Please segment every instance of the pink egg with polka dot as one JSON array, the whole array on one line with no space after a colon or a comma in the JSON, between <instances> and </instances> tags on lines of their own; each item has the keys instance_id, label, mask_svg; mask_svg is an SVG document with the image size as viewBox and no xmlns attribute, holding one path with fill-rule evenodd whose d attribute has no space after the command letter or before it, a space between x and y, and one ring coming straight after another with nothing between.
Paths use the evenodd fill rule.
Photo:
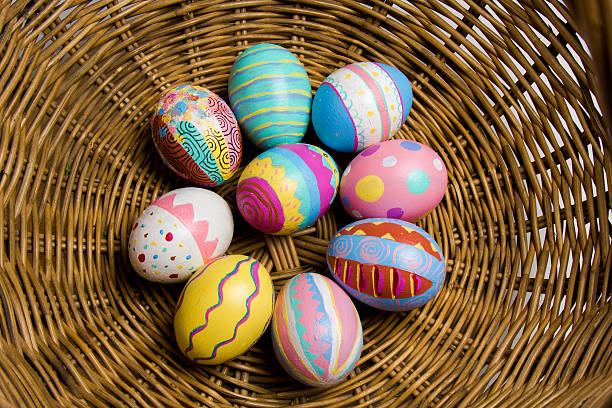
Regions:
<instances>
[{"instance_id":1,"label":"pink egg with polka dot","mask_svg":"<svg viewBox=\"0 0 612 408\"><path fill-rule=\"evenodd\" d=\"M356 219L369 218L394 218L414 222L437 206L444 196L448 182L446 166L438 154L431 148L415 141L403 140L389 140L368 147L353 159L343 173L339 188L341 200L345 209Z\"/></svg>"},{"instance_id":2,"label":"pink egg with polka dot","mask_svg":"<svg viewBox=\"0 0 612 408\"><path fill-rule=\"evenodd\" d=\"M224 254L232 240L234 224L231 211L226 201L220 196L212 191L201 188L188 187L171 191L161 197L148 206L133 225L128 244L130 262L139 275L151 281L167 283L183 282L189 278L193 272L210 260Z\"/></svg>"}]
</instances>

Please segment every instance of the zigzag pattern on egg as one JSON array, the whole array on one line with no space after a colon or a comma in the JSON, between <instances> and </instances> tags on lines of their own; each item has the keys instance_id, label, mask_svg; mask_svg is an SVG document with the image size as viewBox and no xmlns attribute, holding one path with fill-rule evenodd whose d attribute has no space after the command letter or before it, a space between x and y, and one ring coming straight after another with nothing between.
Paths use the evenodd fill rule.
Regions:
<instances>
[{"instance_id":1,"label":"zigzag pattern on egg","mask_svg":"<svg viewBox=\"0 0 612 408\"><path fill-rule=\"evenodd\" d=\"M360 321L356 310L347 295L333 282L319 274L305 273L296 276L286 283L278 297L272 321L272 335L275 352L286 371L295 378L304 383L313 386L318 386L336 383L348 375L359 357L362 345L362 334Z\"/></svg>"},{"instance_id":2,"label":"zigzag pattern on egg","mask_svg":"<svg viewBox=\"0 0 612 408\"><path fill-rule=\"evenodd\" d=\"M211 261L188 281L181 294L176 308L174 325L177 342L184 355L196 362L204 364L218 364L233 358L247 350L264 332L271 318L274 301L274 293L271 280L266 268L253 258L241 255L228 255Z\"/></svg>"},{"instance_id":3,"label":"zigzag pattern on egg","mask_svg":"<svg viewBox=\"0 0 612 408\"><path fill-rule=\"evenodd\" d=\"M441 260L441 255L434 245L434 243L420 232L412 228L393 222L376 221L373 219L366 223L353 225L339 231L335 236L352 235L374 236L404 243L412 245L427 252L438 260Z\"/></svg>"},{"instance_id":4,"label":"zigzag pattern on egg","mask_svg":"<svg viewBox=\"0 0 612 408\"><path fill-rule=\"evenodd\" d=\"M200 250L203 259L209 259L215 251L218 243L218 239L211 240L207 240L209 225L207 220L195 221L195 211L193 205L188 203L184 204L176 205L174 203L177 194L169 194L158 199L153 205L167 211L179 219L192 234Z\"/></svg>"},{"instance_id":5,"label":"zigzag pattern on egg","mask_svg":"<svg viewBox=\"0 0 612 408\"><path fill-rule=\"evenodd\" d=\"M325 212L335 197L339 181L339 173L336 165L332 158L322 150L316 146L306 144L297 143L278 146L277 148L288 152L282 155L282 161L277 162L279 165L286 161L290 162L300 170L299 178L304 181L299 183L299 193L302 195L308 195L311 206L311 218L317 218Z\"/></svg>"},{"instance_id":6,"label":"zigzag pattern on egg","mask_svg":"<svg viewBox=\"0 0 612 408\"><path fill-rule=\"evenodd\" d=\"M325 321L326 314L321 294L312 280L309 276L302 276L290 286L291 299L291 303L294 308L294 313L296 317L298 332L303 349L312 368L316 371L318 375L327 375L331 357L330 350L332 346L328 326L328 322ZM321 330L317 333L307 329L312 326L312 322L316 322Z\"/></svg>"},{"instance_id":7,"label":"zigzag pattern on egg","mask_svg":"<svg viewBox=\"0 0 612 408\"><path fill-rule=\"evenodd\" d=\"M428 233L415 225L401 220L393 219L373 218L355 222L341 229L330 242L326 256L328 265L333 277L348 293L367 304L386 310L408 310L431 300L443 285L446 264L438 245Z\"/></svg>"}]
</instances>

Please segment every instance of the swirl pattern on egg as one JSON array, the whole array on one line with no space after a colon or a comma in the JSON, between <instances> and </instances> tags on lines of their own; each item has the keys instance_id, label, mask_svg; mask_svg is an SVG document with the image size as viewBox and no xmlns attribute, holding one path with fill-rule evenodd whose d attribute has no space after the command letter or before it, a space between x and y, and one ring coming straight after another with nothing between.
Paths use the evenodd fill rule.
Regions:
<instances>
[{"instance_id":1,"label":"swirl pattern on egg","mask_svg":"<svg viewBox=\"0 0 612 408\"><path fill-rule=\"evenodd\" d=\"M440 248L433 238L425 231L413 224L400 220L384 218L373 218L355 222L341 229L330 242L327 253L327 263L333 277L347 292L359 300L369 305L380 309L397 311L408 310L421 306L433 298L440 290L444 281L445 269L445 261Z\"/></svg>"},{"instance_id":2,"label":"swirl pattern on egg","mask_svg":"<svg viewBox=\"0 0 612 408\"><path fill-rule=\"evenodd\" d=\"M295 143L276 146L262 153L246 166L239 180L236 192L238 208L243 217L251 226L265 233L282 235L301 230L311 225L328 209L336 194L339 178L338 168L332 158L320 148L309 144Z\"/></svg>"},{"instance_id":3,"label":"swirl pattern on egg","mask_svg":"<svg viewBox=\"0 0 612 408\"><path fill-rule=\"evenodd\" d=\"M207 89L196 86L185 85L172 88L164 93L158 102L151 122L152 136L156 148L169 168L180 176L203 186L214 186L224 183L233 175L240 163L242 151L242 140L237 121L227 104L218 96Z\"/></svg>"}]
</instances>

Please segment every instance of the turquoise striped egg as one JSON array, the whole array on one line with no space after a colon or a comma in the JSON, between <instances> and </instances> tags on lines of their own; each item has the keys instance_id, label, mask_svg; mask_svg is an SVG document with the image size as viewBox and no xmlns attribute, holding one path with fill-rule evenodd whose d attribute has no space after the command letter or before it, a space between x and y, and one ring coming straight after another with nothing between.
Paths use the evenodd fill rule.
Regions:
<instances>
[{"instance_id":1,"label":"turquoise striped egg","mask_svg":"<svg viewBox=\"0 0 612 408\"><path fill-rule=\"evenodd\" d=\"M243 131L251 142L261 149L266 149L280 144L300 142L304 136L310 119L312 93L308 76L301 62L288 50L278 45L263 43L248 48L237 58L231 70L228 89L230 105Z\"/></svg>"}]
</instances>

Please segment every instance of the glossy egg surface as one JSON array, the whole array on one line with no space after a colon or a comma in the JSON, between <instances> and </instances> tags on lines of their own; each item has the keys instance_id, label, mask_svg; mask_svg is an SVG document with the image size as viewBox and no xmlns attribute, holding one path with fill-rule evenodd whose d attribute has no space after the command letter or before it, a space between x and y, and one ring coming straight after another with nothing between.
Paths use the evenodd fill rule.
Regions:
<instances>
[{"instance_id":1,"label":"glossy egg surface","mask_svg":"<svg viewBox=\"0 0 612 408\"><path fill-rule=\"evenodd\" d=\"M301 230L311 225L328 209L336 194L339 181L339 171L333 159L325 151L313 145L297 143L276 146L262 153L247 165L240 177L236 192L238 209L246 221L255 228L265 233L282 235Z\"/></svg>"},{"instance_id":2,"label":"glossy egg surface","mask_svg":"<svg viewBox=\"0 0 612 408\"><path fill-rule=\"evenodd\" d=\"M195 270L211 259L223 254L228 248L233 236L233 217L227 202L219 195L209 190L195 187L187 187L171 191L156 200L146 208L133 225L128 244L129 257L133 267L138 274L151 281L167 283L181 282L187 280Z\"/></svg>"},{"instance_id":3,"label":"glossy egg surface","mask_svg":"<svg viewBox=\"0 0 612 408\"><path fill-rule=\"evenodd\" d=\"M346 168L341 179L339 193L342 203L347 212L357 219L382 217L402 219L413 223L437 206L443 198L447 188L448 180L446 167L439 155L431 148L418 142L405 140L389 140L368 147L355 157Z\"/></svg>"},{"instance_id":4,"label":"glossy egg surface","mask_svg":"<svg viewBox=\"0 0 612 408\"><path fill-rule=\"evenodd\" d=\"M248 48L237 58L230 73L228 91L230 104L245 134L252 143L264 150L280 144L300 142L304 136L310 120L312 93L308 76L302 64L295 55L283 47L275 44L261 43Z\"/></svg>"},{"instance_id":5,"label":"glossy egg surface","mask_svg":"<svg viewBox=\"0 0 612 408\"><path fill-rule=\"evenodd\" d=\"M272 337L276 355L285 369L292 377L305 384L312 386L326 386L335 384L343 380L353 369L361 354L363 333L359 316L349 296L335 283L322 275L314 273L304 273L296 276L286 283L278 296L274 311L272 326Z\"/></svg>"},{"instance_id":6,"label":"glossy egg surface","mask_svg":"<svg viewBox=\"0 0 612 408\"><path fill-rule=\"evenodd\" d=\"M274 292L270 275L263 265L253 258L242 255L228 255L211 261L197 271L186 284L178 300L174 318L174 328L177 345L186 357L198 363L209 365L219 364L243 354L259 339L266 329L270 321L274 305Z\"/></svg>"},{"instance_id":7,"label":"glossy egg surface","mask_svg":"<svg viewBox=\"0 0 612 408\"><path fill-rule=\"evenodd\" d=\"M325 145L335 150L345 152L358 152L371 145L388 139L395 134L406 120L412 105L412 88L406 76L396 68L382 63L370 62L359 62L347 65L335 71L326 78L315 93L312 106L312 123L318 137Z\"/></svg>"},{"instance_id":8,"label":"glossy egg surface","mask_svg":"<svg viewBox=\"0 0 612 408\"><path fill-rule=\"evenodd\" d=\"M440 247L427 232L415 225L401 220L385 218L372 218L354 222L339 230L329 243L327 254L327 263L333 277L350 295L371 306L382 310L397 311L409 310L421 306L432 299L440 290L444 281L446 264Z\"/></svg>"},{"instance_id":9,"label":"glossy egg surface","mask_svg":"<svg viewBox=\"0 0 612 408\"><path fill-rule=\"evenodd\" d=\"M156 148L169 168L182 177L203 186L214 186L225 183L234 173L240 164L242 152L242 140L239 127L235 117L228 105L218 96L212 92L199 86L181 85L170 89L163 94L158 102L151 120L152 136Z\"/></svg>"}]
</instances>

